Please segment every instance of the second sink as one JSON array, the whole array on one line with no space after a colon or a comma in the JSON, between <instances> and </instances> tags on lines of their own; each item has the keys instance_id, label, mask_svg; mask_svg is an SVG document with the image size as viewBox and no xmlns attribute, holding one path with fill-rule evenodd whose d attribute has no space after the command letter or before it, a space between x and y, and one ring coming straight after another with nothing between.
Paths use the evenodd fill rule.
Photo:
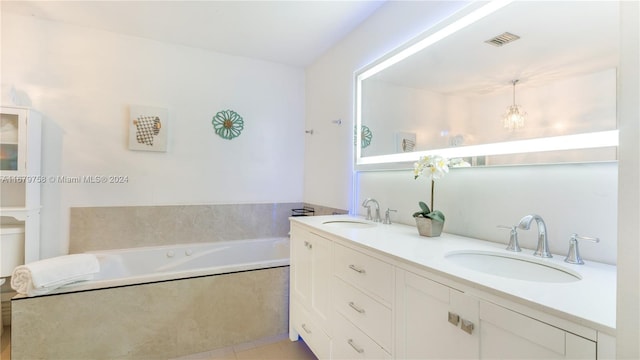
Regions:
<instances>
[{"instance_id":1,"label":"second sink","mask_svg":"<svg viewBox=\"0 0 640 360\"><path fill-rule=\"evenodd\" d=\"M459 266L469 269L497 276L528 281L561 283L566 282L572 282L581 280L581 276L577 273L569 269L550 263L523 258L516 256L494 252L469 250L470 251L456 251L445 254L445 258Z\"/></svg>"}]
</instances>

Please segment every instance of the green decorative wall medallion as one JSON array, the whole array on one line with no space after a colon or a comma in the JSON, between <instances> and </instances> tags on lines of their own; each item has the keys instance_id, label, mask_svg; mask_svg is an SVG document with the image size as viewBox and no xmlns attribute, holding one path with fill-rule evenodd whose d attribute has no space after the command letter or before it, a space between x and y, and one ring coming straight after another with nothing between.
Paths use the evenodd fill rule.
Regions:
<instances>
[{"instance_id":1,"label":"green decorative wall medallion","mask_svg":"<svg viewBox=\"0 0 640 360\"><path fill-rule=\"evenodd\" d=\"M372 133L370 129L366 126L363 125L361 128L361 146L363 149L367 147L371 144L372 137Z\"/></svg>"},{"instance_id":2,"label":"green decorative wall medallion","mask_svg":"<svg viewBox=\"0 0 640 360\"><path fill-rule=\"evenodd\" d=\"M215 132L222 138L230 140L240 135L242 130L244 126L244 122L242 117L234 111L230 110L224 110L218 112L213 118L212 122Z\"/></svg>"}]
</instances>

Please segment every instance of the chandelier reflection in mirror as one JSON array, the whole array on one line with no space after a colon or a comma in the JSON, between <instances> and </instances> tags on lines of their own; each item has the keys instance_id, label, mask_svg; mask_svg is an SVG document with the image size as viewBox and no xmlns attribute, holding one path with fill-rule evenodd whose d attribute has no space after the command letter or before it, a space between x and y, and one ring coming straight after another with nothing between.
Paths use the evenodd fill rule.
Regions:
<instances>
[{"instance_id":1,"label":"chandelier reflection in mirror","mask_svg":"<svg viewBox=\"0 0 640 360\"><path fill-rule=\"evenodd\" d=\"M505 129L512 130L523 128L525 120L527 113L523 110L521 106L515 104L515 87L519 80L512 80L513 88L513 100L512 105L507 108L503 117L503 125Z\"/></svg>"}]
</instances>

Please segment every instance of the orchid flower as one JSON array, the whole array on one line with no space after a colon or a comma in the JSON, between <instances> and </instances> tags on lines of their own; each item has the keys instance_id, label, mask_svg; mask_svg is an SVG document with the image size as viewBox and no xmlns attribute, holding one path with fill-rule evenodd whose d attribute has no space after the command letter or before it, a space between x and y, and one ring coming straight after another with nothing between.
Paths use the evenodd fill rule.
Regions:
<instances>
[{"instance_id":1,"label":"orchid flower","mask_svg":"<svg viewBox=\"0 0 640 360\"><path fill-rule=\"evenodd\" d=\"M423 156L414 164L414 180L423 175L431 180L431 209L422 202L420 204L422 211L413 215L421 214L423 216L431 218L435 220L444 221L444 215L439 211L434 209L433 205L434 195L435 180L444 177L449 171L449 160L444 157L436 155L429 155Z\"/></svg>"}]
</instances>

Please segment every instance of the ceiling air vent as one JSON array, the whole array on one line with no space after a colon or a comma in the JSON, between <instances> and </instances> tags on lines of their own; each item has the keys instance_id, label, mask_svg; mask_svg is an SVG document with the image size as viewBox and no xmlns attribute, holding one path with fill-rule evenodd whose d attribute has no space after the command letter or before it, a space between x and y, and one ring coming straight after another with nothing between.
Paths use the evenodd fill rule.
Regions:
<instances>
[{"instance_id":1,"label":"ceiling air vent","mask_svg":"<svg viewBox=\"0 0 640 360\"><path fill-rule=\"evenodd\" d=\"M485 41L486 43L499 47L514 41L520 39L520 37L516 35L512 34L508 32L506 32L493 38Z\"/></svg>"}]
</instances>

